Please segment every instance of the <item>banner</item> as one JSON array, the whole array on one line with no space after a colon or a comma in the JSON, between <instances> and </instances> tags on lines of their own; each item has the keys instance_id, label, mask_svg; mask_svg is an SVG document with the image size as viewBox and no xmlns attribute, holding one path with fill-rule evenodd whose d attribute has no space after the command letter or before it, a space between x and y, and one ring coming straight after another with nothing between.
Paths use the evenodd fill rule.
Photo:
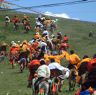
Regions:
<instances>
[{"instance_id":1,"label":"banner","mask_svg":"<svg viewBox=\"0 0 96 95\"><path fill-rule=\"evenodd\" d=\"M4 2L4 0L0 0L0 2Z\"/></svg>"}]
</instances>

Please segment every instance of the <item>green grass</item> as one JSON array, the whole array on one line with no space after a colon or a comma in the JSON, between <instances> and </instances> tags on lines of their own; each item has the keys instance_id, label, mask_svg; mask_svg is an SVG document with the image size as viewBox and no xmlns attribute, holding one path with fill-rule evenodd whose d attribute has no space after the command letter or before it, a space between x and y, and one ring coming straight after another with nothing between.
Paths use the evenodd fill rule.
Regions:
<instances>
[{"instance_id":1,"label":"green grass","mask_svg":"<svg viewBox=\"0 0 96 95\"><path fill-rule=\"evenodd\" d=\"M7 59L7 62L4 64L0 64L0 95L7 95L7 93L10 93L8 95L32 95L32 93L31 89L29 89L28 90L27 85L28 72L26 69L23 74L19 73L19 69L17 65L14 70L13 68L12 70L11 65L10 66Z\"/></svg>"},{"instance_id":2,"label":"green grass","mask_svg":"<svg viewBox=\"0 0 96 95\"><path fill-rule=\"evenodd\" d=\"M69 39L70 48L75 50L80 57L81 57L82 59L83 55L88 54L91 58L95 52L96 54L96 32L95 34L96 28L96 23L88 22L77 21L65 19L57 18L59 19L57 23L58 27L58 29L53 33L56 34L58 32L62 32L63 35L66 34L68 35ZM19 73L19 70L18 65L14 68L16 69L11 69L11 65L9 63L7 58L4 65L0 63L0 95L33 95L30 93L32 93L31 89L28 89L27 86L27 82L28 74L29 76L28 70L24 70L24 73ZM11 23L9 27L4 27L4 15L7 14L9 14L11 18L12 17L16 14L19 15L20 18L24 16L23 15L22 13L10 12L0 12L0 41L4 41L8 43L12 41L12 40L16 41L20 40L21 41L25 39L28 40L32 39L34 31L35 21L35 19L34 19L36 15L33 15L29 14L30 19L31 23L32 29L28 34L23 34L22 31L23 31L21 26L20 30L15 32L14 33L12 24ZM59 95L74 95L74 92L66 92L67 88L68 90L68 84L66 80L62 89L64 91ZM90 31L93 31L94 35L94 37L93 38L89 38L88 35ZM65 64L64 62L63 64Z\"/></svg>"}]
</instances>

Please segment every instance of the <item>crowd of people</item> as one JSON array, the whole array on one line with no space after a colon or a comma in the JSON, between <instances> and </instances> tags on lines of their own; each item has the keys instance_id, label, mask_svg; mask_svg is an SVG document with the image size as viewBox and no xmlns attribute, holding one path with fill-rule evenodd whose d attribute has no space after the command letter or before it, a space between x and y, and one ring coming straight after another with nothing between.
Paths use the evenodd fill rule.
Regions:
<instances>
[{"instance_id":1,"label":"crowd of people","mask_svg":"<svg viewBox=\"0 0 96 95\"><path fill-rule=\"evenodd\" d=\"M9 17L7 14L4 19L5 19L5 27L8 27L11 22L13 25L13 29L14 31L18 31L19 27L23 26L24 32L24 33L28 33L31 29L32 30L30 19L30 17L25 14L24 14L22 18L21 18L17 15L12 16L14 17ZM55 28L56 30L56 24L54 22L56 21L49 19L51 18L45 18L45 16L43 16L39 15L38 18L35 18L36 21L35 26L35 32L39 32L43 29L45 28L46 30L46 27L49 31L53 32L54 30Z\"/></svg>"},{"instance_id":2,"label":"crowd of people","mask_svg":"<svg viewBox=\"0 0 96 95\"><path fill-rule=\"evenodd\" d=\"M94 55L92 59L87 56L89 55L83 55L85 56L81 59L75 52L75 50L71 50L71 48L68 42L69 42L69 39L67 35L64 35L60 32L54 35L52 33L56 27L52 21L54 20L45 19L47 18L45 17L40 16L37 18L36 19L35 34L33 36L32 40L29 41L25 40L21 42L19 40L18 42L12 41L11 40L10 45L5 44L7 43L2 42L2 43L0 46L0 61L4 60L4 58L6 55L9 59L9 61L12 66L12 68L15 68L14 64L18 63L20 67L20 72L22 73L24 70L24 68L27 68L29 72L28 82L28 86L26 87L32 87L33 91L33 95L39 95L37 94L43 91L39 88L42 88L42 85L46 86L45 94L43 95L53 95L51 92L56 92L54 95L57 95L57 92L61 92L61 89L66 78L67 80L68 78L69 86L69 91L72 91L73 88L73 91L76 83L79 85L80 85L80 89L74 94L77 95L90 95L95 92L96 86L96 54ZM20 21L17 16L14 16L14 17L12 21L14 24L15 30L17 30L19 26L18 27L18 22L20 22ZM25 15L24 14L24 18L22 21L25 29L27 25L30 26L28 17ZM10 23L10 18L6 15L6 26L8 26L9 21ZM65 68L63 65L64 63L62 64L64 57L68 64ZM9 52L7 52L7 48L10 47L9 50ZM72 85L72 82L74 82L74 85ZM58 86L58 88L54 87L57 86ZM55 86L52 84L56 84ZM49 94L50 91L51 94ZM51 88L50 86L51 83ZM42 95L44 94L39 94Z\"/></svg>"}]
</instances>

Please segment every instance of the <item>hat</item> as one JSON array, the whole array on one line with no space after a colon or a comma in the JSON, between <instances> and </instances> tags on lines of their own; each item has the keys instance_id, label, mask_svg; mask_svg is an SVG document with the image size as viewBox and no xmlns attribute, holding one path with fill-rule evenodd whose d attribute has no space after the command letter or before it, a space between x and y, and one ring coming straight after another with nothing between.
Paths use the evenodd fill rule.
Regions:
<instances>
[{"instance_id":1,"label":"hat","mask_svg":"<svg viewBox=\"0 0 96 95\"><path fill-rule=\"evenodd\" d=\"M15 41L11 41L11 44L15 43Z\"/></svg>"},{"instance_id":2,"label":"hat","mask_svg":"<svg viewBox=\"0 0 96 95\"><path fill-rule=\"evenodd\" d=\"M12 47L15 47L16 45L15 41L12 45Z\"/></svg>"},{"instance_id":3,"label":"hat","mask_svg":"<svg viewBox=\"0 0 96 95\"><path fill-rule=\"evenodd\" d=\"M27 44L27 40L25 40L24 39L23 44Z\"/></svg>"}]
</instances>

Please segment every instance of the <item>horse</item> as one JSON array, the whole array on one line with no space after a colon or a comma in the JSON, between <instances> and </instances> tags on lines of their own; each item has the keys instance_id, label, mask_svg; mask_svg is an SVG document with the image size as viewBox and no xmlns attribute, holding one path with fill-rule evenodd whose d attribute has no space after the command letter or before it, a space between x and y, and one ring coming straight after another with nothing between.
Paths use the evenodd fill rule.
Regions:
<instances>
[{"instance_id":1,"label":"horse","mask_svg":"<svg viewBox=\"0 0 96 95\"><path fill-rule=\"evenodd\" d=\"M76 77L78 74L77 70L74 68L70 70L70 74L68 79L69 83L69 91L74 91L76 84Z\"/></svg>"},{"instance_id":2,"label":"horse","mask_svg":"<svg viewBox=\"0 0 96 95\"><path fill-rule=\"evenodd\" d=\"M32 95L49 95L49 84L46 80L42 80L42 81L38 83L38 89L34 86L36 86L35 83L38 78L36 76L32 81L32 88L33 92Z\"/></svg>"},{"instance_id":3,"label":"horse","mask_svg":"<svg viewBox=\"0 0 96 95\"><path fill-rule=\"evenodd\" d=\"M52 78L51 79L51 80L49 88L49 95L58 95L58 92L60 92L61 84L61 79L58 77L54 77Z\"/></svg>"}]
</instances>

